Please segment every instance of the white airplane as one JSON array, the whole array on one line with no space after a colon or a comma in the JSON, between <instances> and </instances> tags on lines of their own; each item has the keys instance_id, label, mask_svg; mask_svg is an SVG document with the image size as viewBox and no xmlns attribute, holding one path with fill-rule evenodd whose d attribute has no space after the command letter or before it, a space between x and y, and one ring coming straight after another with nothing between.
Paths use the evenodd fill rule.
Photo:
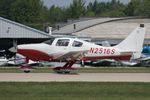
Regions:
<instances>
[{"instance_id":1,"label":"white airplane","mask_svg":"<svg viewBox=\"0 0 150 100\"><path fill-rule=\"evenodd\" d=\"M53 38L45 42L36 44L27 44L19 45L18 44L17 49L13 47L9 49L12 52L16 52L26 57L26 63L28 63L29 59L33 60L34 61L41 61L64 62L68 62L62 67L58 67L54 68L54 71L58 73L68 73L75 70L75 69L71 67L76 61L89 60L111 59L120 60L127 60L139 58L141 54L144 39L145 31L144 24L140 24L140 27L138 27L124 40L119 44L115 46L111 47L105 47L101 46L91 43L75 38ZM25 72L29 72L32 67L28 66L22 66Z\"/></svg>"},{"instance_id":2,"label":"white airplane","mask_svg":"<svg viewBox=\"0 0 150 100\"><path fill-rule=\"evenodd\" d=\"M5 65L8 61L5 57L1 57L0 60L0 66L1 66Z\"/></svg>"},{"instance_id":3,"label":"white airplane","mask_svg":"<svg viewBox=\"0 0 150 100\"><path fill-rule=\"evenodd\" d=\"M0 57L0 66L16 66L21 65L26 63L26 58L23 56L19 54L16 54L15 57L10 58L8 59L5 57ZM31 65L37 65L40 63L35 62L31 60L30 59L28 64Z\"/></svg>"}]
</instances>

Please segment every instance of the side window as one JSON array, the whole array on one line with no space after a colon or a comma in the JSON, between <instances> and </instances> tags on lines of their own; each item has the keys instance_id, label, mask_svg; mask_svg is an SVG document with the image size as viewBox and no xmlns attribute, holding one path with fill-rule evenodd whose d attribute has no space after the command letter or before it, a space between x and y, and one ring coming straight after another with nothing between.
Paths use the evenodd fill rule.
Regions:
<instances>
[{"instance_id":1,"label":"side window","mask_svg":"<svg viewBox=\"0 0 150 100\"><path fill-rule=\"evenodd\" d=\"M148 49L143 49L142 53L149 53Z\"/></svg>"},{"instance_id":2,"label":"side window","mask_svg":"<svg viewBox=\"0 0 150 100\"><path fill-rule=\"evenodd\" d=\"M68 46L69 42L69 39L59 39L56 44L56 46Z\"/></svg>"},{"instance_id":3,"label":"side window","mask_svg":"<svg viewBox=\"0 0 150 100\"><path fill-rule=\"evenodd\" d=\"M45 43L51 45L52 45L52 44L54 40L54 38L51 39L44 42Z\"/></svg>"},{"instance_id":4,"label":"side window","mask_svg":"<svg viewBox=\"0 0 150 100\"><path fill-rule=\"evenodd\" d=\"M80 47L84 44L83 43L78 41L74 41L72 45L74 47Z\"/></svg>"}]
</instances>

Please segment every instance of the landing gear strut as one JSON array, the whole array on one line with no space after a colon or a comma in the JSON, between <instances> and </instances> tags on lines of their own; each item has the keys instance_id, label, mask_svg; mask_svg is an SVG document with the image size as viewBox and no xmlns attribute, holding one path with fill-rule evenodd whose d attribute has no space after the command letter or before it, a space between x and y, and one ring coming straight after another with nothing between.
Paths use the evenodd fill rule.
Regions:
<instances>
[{"instance_id":1,"label":"landing gear strut","mask_svg":"<svg viewBox=\"0 0 150 100\"><path fill-rule=\"evenodd\" d=\"M29 66L21 66L21 68L25 73L29 73L31 70L35 70L36 68Z\"/></svg>"},{"instance_id":2,"label":"landing gear strut","mask_svg":"<svg viewBox=\"0 0 150 100\"><path fill-rule=\"evenodd\" d=\"M63 73L67 74L76 70L75 68L72 68L72 65L76 62L74 61L70 62L68 62L62 67L57 67L53 69L56 73Z\"/></svg>"},{"instance_id":3,"label":"landing gear strut","mask_svg":"<svg viewBox=\"0 0 150 100\"><path fill-rule=\"evenodd\" d=\"M28 65L29 59L30 58L26 58L26 64L22 65L21 68L25 73L29 73L31 70L35 70L36 68L33 67Z\"/></svg>"}]
</instances>

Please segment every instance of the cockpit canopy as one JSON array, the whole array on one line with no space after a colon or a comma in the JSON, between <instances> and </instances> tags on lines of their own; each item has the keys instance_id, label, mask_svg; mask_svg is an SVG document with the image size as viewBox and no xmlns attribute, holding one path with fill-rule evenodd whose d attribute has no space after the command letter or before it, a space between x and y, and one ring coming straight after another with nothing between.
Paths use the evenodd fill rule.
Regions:
<instances>
[{"instance_id":1,"label":"cockpit canopy","mask_svg":"<svg viewBox=\"0 0 150 100\"><path fill-rule=\"evenodd\" d=\"M74 47L80 47L84 44L83 43L75 40L72 45Z\"/></svg>"},{"instance_id":2,"label":"cockpit canopy","mask_svg":"<svg viewBox=\"0 0 150 100\"><path fill-rule=\"evenodd\" d=\"M68 39L59 39L56 44L56 46L68 46L70 40Z\"/></svg>"},{"instance_id":3,"label":"cockpit canopy","mask_svg":"<svg viewBox=\"0 0 150 100\"><path fill-rule=\"evenodd\" d=\"M58 38L60 39L52 38L51 39L44 42L45 43L49 45L61 46L65 46L66 48L71 42L71 46L74 47L82 47L83 43L83 42L75 39L74 38L72 42L72 39ZM55 43L53 42L56 41Z\"/></svg>"}]
</instances>

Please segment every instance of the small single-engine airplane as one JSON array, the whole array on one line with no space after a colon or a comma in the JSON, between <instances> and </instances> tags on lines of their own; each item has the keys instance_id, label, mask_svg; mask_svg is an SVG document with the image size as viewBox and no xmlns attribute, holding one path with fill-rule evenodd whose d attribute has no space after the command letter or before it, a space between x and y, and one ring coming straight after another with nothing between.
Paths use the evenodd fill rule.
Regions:
<instances>
[{"instance_id":1,"label":"small single-engine airplane","mask_svg":"<svg viewBox=\"0 0 150 100\"><path fill-rule=\"evenodd\" d=\"M145 62L150 62L150 47L144 47L140 58L138 59L137 60Z\"/></svg>"},{"instance_id":2,"label":"small single-engine airplane","mask_svg":"<svg viewBox=\"0 0 150 100\"><path fill-rule=\"evenodd\" d=\"M76 61L89 60L111 59L120 60L127 60L139 58L141 54L144 39L145 31L144 24L140 24L140 27L138 27L124 40L119 44L115 46L111 47L105 47L101 46L91 43L75 38L52 38L49 40L42 43L36 44L28 44L18 45L17 48L13 47L9 49L12 52L16 52L26 57L26 63L28 63L29 59L33 60L34 61L43 61L62 62L68 62L62 67L58 67L54 68L54 71L58 73L69 73L72 71L77 70L71 67ZM22 66L22 67L24 70L24 72L30 72L30 69L35 69L27 65L26 66Z\"/></svg>"}]
</instances>

